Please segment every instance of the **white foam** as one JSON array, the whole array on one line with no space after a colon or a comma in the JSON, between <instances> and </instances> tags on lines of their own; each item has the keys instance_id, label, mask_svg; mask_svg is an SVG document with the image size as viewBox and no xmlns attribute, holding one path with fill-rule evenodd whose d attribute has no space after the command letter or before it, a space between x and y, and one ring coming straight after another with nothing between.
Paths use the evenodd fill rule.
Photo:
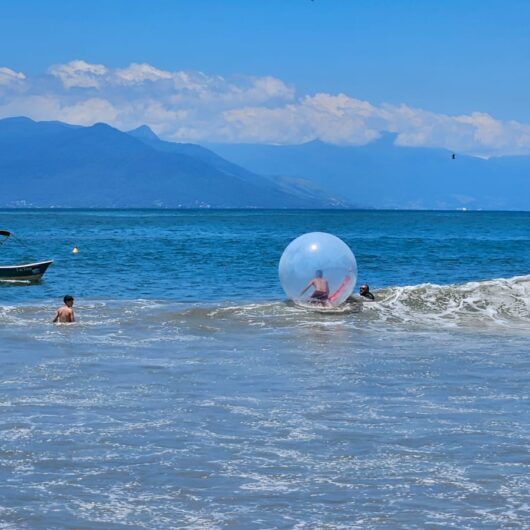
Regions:
<instances>
[{"instance_id":1,"label":"white foam","mask_svg":"<svg viewBox=\"0 0 530 530\"><path fill-rule=\"evenodd\" d=\"M364 304L364 310L372 312L374 317L387 322L416 324L416 325L448 328L455 327L487 327L526 328L530 323L530 275L507 279L499 279L481 282L471 282L459 285L445 285L425 284L384 289L375 293L378 301Z\"/></svg>"},{"instance_id":2,"label":"white foam","mask_svg":"<svg viewBox=\"0 0 530 530\"><path fill-rule=\"evenodd\" d=\"M239 330L260 328L280 331L294 326L301 328L344 326L363 328L370 327L393 329L412 328L421 330L454 329L482 329L526 331L530 325L530 275L511 278L452 285L421 284L410 286L391 287L375 291L376 302L363 302L359 299L338 308L306 307L278 301L240 303L194 304L155 300L116 301L110 300L80 300L76 307L78 321L76 326L59 327L50 325L55 306L48 301L38 305L0 305L0 329L32 327L35 340L49 341L65 340L73 334L81 341L118 344L127 344L133 334L135 341L145 342L194 340L198 337L212 336L228 329Z\"/></svg>"}]
</instances>

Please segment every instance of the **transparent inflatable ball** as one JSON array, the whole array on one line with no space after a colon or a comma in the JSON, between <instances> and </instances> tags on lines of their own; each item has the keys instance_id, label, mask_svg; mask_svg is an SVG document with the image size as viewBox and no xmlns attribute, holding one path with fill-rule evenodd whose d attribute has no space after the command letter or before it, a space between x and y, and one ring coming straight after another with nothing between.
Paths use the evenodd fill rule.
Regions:
<instances>
[{"instance_id":1,"label":"transparent inflatable ball","mask_svg":"<svg viewBox=\"0 0 530 530\"><path fill-rule=\"evenodd\" d=\"M353 290L357 279L357 266L355 257L349 246L339 238L331 234L320 232L313 232L302 235L291 242L284 251L279 262L279 275L281 284L288 298L300 305L318 308L339 306L349 297Z\"/></svg>"}]
</instances>

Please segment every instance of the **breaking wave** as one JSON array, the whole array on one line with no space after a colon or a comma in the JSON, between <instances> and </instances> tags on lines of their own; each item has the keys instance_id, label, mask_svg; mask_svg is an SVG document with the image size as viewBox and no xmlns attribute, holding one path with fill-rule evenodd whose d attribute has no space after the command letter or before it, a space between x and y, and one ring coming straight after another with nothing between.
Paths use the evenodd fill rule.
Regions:
<instances>
[{"instance_id":1,"label":"breaking wave","mask_svg":"<svg viewBox=\"0 0 530 530\"><path fill-rule=\"evenodd\" d=\"M398 328L435 330L460 328L487 329L526 329L530 324L530 275L454 285L421 284L412 286L391 287L374 291L376 302L369 302L355 297L348 303L336 309L300 307L285 301L202 303L188 303L163 300L76 300L76 309L80 327L86 331L97 328L100 335L105 328L121 331L134 330L137 335L155 334L167 339L174 337L172 330L180 329L180 336L209 334L227 330L240 331L258 328L282 328L294 326L311 326L317 322L331 325L338 322L356 327L380 329ZM45 304L0 306L0 328L20 328L26 326L43 326L51 321L56 302Z\"/></svg>"},{"instance_id":2,"label":"breaking wave","mask_svg":"<svg viewBox=\"0 0 530 530\"><path fill-rule=\"evenodd\" d=\"M519 276L507 279L499 279L455 285L420 284L415 286L395 287L380 290L377 294L378 301L372 307L368 304L363 304L363 309L368 309L375 314L375 318L380 321L415 324L424 326L477 327L499 326L510 327L528 326L530 322L530 276Z\"/></svg>"}]
</instances>

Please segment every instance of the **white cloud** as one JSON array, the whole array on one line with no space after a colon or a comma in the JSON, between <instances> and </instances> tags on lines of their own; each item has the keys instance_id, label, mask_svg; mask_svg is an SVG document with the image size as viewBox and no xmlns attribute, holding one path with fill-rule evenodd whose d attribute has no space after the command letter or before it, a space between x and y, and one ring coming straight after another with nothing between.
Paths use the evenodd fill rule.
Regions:
<instances>
[{"instance_id":1,"label":"white cloud","mask_svg":"<svg viewBox=\"0 0 530 530\"><path fill-rule=\"evenodd\" d=\"M32 95L20 98L16 98L4 104L0 104L0 116L4 117L9 116L28 116L33 119L41 121L54 120L59 120L70 124L91 125L97 122L113 122L119 117L119 110L106 100L101 98L91 98L70 104L66 103L58 97L51 95Z\"/></svg>"},{"instance_id":2,"label":"white cloud","mask_svg":"<svg viewBox=\"0 0 530 530\"><path fill-rule=\"evenodd\" d=\"M107 69L104 65L98 64L90 64L82 60L74 60L65 64L51 66L48 71L49 74L60 79L66 89L75 87L86 88L100 88L103 76L107 73Z\"/></svg>"},{"instance_id":3,"label":"white cloud","mask_svg":"<svg viewBox=\"0 0 530 530\"><path fill-rule=\"evenodd\" d=\"M379 132L370 125L365 114L370 111L370 104L358 100L354 100L343 95L335 96L324 94L318 94L312 97L307 96L297 103L271 109L267 108L251 107L229 110L224 113L225 121L233 126L233 141L246 141L272 143L296 143L319 139L330 143L345 144L365 144L379 136Z\"/></svg>"},{"instance_id":4,"label":"white cloud","mask_svg":"<svg viewBox=\"0 0 530 530\"><path fill-rule=\"evenodd\" d=\"M100 98L91 98L86 100L78 102L74 104L61 107L59 114L59 119L68 123L84 125L90 125L97 122L102 122L113 123L118 117L121 111L115 107L107 100Z\"/></svg>"},{"instance_id":5,"label":"white cloud","mask_svg":"<svg viewBox=\"0 0 530 530\"><path fill-rule=\"evenodd\" d=\"M148 64L139 64L133 63L126 68L114 70L114 79L119 83L127 85L128 84L140 84L149 81L167 80L172 78L172 74L166 71L160 70Z\"/></svg>"},{"instance_id":6,"label":"white cloud","mask_svg":"<svg viewBox=\"0 0 530 530\"><path fill-rule=\"evenodd\" d=\"M250 86L247 90L247 97L252 100L258 102L266 102L269 100L291 100L294 98L295 94L294 88L290 87L280 80L270 76L258 77L251 78Z\"/></svg>"},{"instance_id":7,"label":"white cloud","mask_svg":"<svg viewBox=\"0 0 530 530\"><path fill-rule=\"evenodd\" d=\"M25 74L21 72L17 72L9 68L5 67L0 67L0 86L4 86L13 85L19 84L25 80L26 78Z\"/></svg>"},{"instance_id":8,"label":"white cloud","mask_svg":"<svg viewBox=\"0 0 530 530\"><path fill-rule=\"evenodd\" d=\"M227 77L200 72L163 70L147 63L134 63L122 68L110 68L101 64L90 64L80 59L68 63L51 66L45 76L30 77L6 67L0 69L0 116L26 115L35 119L55 119L86 125L102 121L122 129L128 129L146 123L165 138L180 141L258 142L282 144L299 143L319 138L329 143L361 145L372 141L385 132L395 133L398 145L439 147L482 156L506 154L530 154L530 125L514 121L502 121L482 112L452 116L403 105L375 105L342 93L336 94L320 93L296 97L295 89L280 79L269 76L237 76Z\"/></svg>"},{"instance_id":9,"label":"white cloud","mask_svg":"<svg viewBox=\"0 0 530 530\"><path fill-rule=\"evenodd\" d=\"M479 156L489 156L511 154L530 154L530 125L514 121L502 122L485 113L451 116L413 108L403 105L389 105L375 106L367 102L343 95L317 94L301 98L298 102L271 109L262 107L245 107L224 112L224 119L232 126L229 141L276 143L294 143L307 141L318 138L329 143L340 144L363 145L378 138L383 132L396 133L396 145L414 147L438 147Z\"/></svg>"}]
</instances>

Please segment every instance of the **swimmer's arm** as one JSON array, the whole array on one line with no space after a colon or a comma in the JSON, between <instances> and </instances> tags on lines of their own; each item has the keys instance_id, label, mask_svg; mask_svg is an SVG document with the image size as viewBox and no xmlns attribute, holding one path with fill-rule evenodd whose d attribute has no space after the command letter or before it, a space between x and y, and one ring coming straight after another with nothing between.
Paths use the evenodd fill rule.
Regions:
<instances>
[{"instance_id":1,"label":"swimmer's arm","mask_svg":"<svg viewBox=\"0 0 530 530\"><path fill-rule=\"evenodd\" d=\"M75 317L73 309L71 311L70 318L70 322L75 322Z\"/></svg>"},{"instance_id":2,"label":"swimmer's arm","mask_svg":"<svg viewBox=\"0 0 530 530\"><path fill-rule=\"evenodd\" d=\"M52 322L52 323L56 323L58 321L59 317L59 310L57 310L54 318Z\"/></svg>"},{"instance_id":3,"label":"swimmer's arm","mask_svg":"<svg viewBox=\"0 0 530 530\"><path fill-rule=\"evenodd\" d=\"M300 295L301 297L313 284L314 286L314 280L311 280L301 292Z\"/></svg>"}]
</instances>

